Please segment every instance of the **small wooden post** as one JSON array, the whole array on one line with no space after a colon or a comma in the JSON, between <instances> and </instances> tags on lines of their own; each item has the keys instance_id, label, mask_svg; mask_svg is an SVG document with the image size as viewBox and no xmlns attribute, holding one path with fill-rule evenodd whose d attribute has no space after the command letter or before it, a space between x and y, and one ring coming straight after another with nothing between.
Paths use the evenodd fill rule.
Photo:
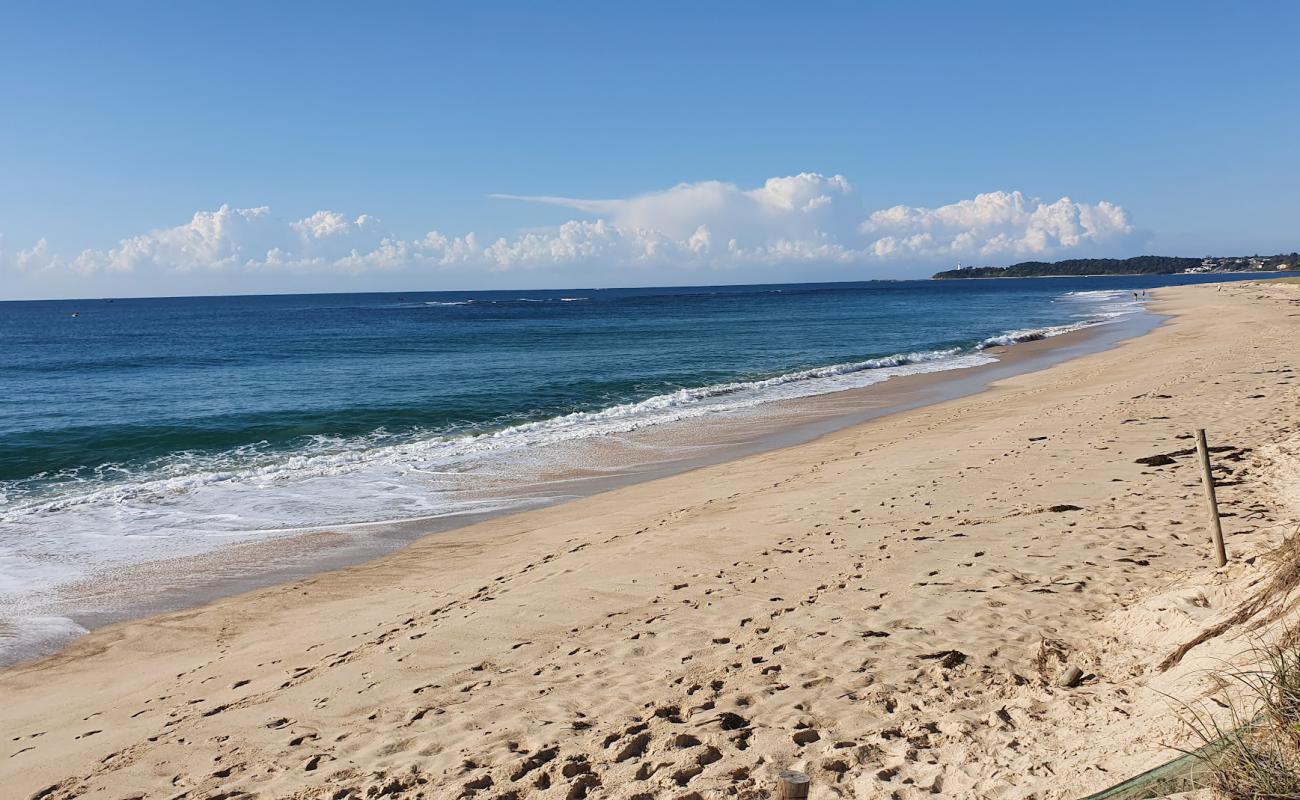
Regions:
<instances>
[{"instance_id":1,"label":"small wooden post","mask_svg":"<svg viewBox=\"0 0 1300 800\"><path fill-rule=\"evenodd\" d=\"M1227 560L1216 496L1214 481L1204 429L1196 429L1197 450L1202 470L1202 478L1207 506L1210 518L1213 541L1215 548L1218 567L1226 566Z\"/></svg>"},{"instance_id":2,"label":"small wooden post","mask_svg":"<svg viewBox=\"0 0 1300 800\"><path fill-rule=\"evenodd\" d=\"M804 800L808 797L810 785L810 778L803 772L792 770L783 770L778 774L779 788L779 799L784 800Z\"/></svg>"}]
</instances>

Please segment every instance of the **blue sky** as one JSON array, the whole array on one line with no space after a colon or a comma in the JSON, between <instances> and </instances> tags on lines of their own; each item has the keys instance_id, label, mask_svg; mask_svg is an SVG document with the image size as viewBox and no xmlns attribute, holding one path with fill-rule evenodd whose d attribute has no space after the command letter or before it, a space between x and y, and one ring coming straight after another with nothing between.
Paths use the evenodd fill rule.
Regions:
<instances>
[{"instance_id":1,"label":"blue sky","mask_svg":"<svg viewBox=\"0 0 1300 800\"><path fill-rule=\"evenodd\" d=\"M0 12L0 298L103 294L608 285L919 276L939 266L1086 255L1268 253L1299 248L1300 106L1300 3L834 3L812 4L416 3L9 3ZM499 194L560 198L548 203L496 198Z\"/></svg>"}]
</instances>

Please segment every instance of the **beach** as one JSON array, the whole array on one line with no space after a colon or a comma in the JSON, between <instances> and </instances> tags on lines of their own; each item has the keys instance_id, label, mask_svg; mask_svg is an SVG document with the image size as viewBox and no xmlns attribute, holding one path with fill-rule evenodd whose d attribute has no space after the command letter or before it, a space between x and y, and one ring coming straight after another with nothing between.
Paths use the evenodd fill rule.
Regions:
<instances>
[{"instance_id":1,"label":"beach","mask_svg":"<svg viewBox=\"0 0 1300 800\"><path fill-rule=\"evenodd\" d=\"M1300 519L1300 433L1294 425L1300 287L1241 282L1158 289L1152 308L1169 319L1149 333L1041 370L999 378L984 391L890 414L804 442L423 538L377 560L94 631L54 655L0 671L0 784L8 797L55 798L687 798L771 796L779 769L802 769L813 779L812 797L1078 798L1170 759L1188 739L1171 698L1200 699L1214 692L1203 671L1248 646L1246 625L1212 638L1161 670L1171 652L1232 612L1269 573L1267 557ZM1229 566L1215 570L1196 461L1185 453L1195 428L1205 428L1216 451ZM1054 685L1068 664L1086 673L1077 688ZM1173 453L1163 465L1136 461Z\"/></svg>"}]
</instances>

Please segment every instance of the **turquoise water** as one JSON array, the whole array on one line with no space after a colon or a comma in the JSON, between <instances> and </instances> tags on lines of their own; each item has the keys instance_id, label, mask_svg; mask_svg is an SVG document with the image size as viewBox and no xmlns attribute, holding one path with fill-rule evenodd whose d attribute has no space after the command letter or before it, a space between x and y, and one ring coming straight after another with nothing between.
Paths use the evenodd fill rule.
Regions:
<instances>
[{"instance_id":1,"label":"turquoise water","mask_svg":"<svg viewBox=\"0 0 1300 800\"><path fill-rule=\"evenodd\" d=\"M988 346L1047 336L1138 311L1133 290L1208 279L1177 277L938 282L931 281L695 288L331 295L0 303L0 617L19 618L57 598L60 588L112 569L326 525L404 520L496 510L531 501L511 491L511 474L544 468L550 448L619 436L648 427L760 408L766 403L866 386L899 374L957 369L989 362Z\"/></svg>"}]
</instances>

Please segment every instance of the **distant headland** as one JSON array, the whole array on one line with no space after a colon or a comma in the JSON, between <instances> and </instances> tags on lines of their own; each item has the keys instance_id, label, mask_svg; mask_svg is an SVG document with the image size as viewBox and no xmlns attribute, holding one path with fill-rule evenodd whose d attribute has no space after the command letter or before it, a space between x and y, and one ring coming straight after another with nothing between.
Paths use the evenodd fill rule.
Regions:
<instances>
[{"instance_id":1,"label":"distant headland","mask_svg":"<svg viewBox=\"0 0 1300 800\"><path fill-rule=\"evenodd\" d=\"M938 272L931 277L937 280L987 278L1054 277L1068 276L1232 273L1247 272L1300 271L1300 254L1292 253L1269 256L1215 257L1197 258L1146 255L1123 259L1098 258L1092 259L1071 259L1054 262L1026 261L1003 267L992 266L970 267L959 266L955 269Z\"/></svg>"}]
</instances>

